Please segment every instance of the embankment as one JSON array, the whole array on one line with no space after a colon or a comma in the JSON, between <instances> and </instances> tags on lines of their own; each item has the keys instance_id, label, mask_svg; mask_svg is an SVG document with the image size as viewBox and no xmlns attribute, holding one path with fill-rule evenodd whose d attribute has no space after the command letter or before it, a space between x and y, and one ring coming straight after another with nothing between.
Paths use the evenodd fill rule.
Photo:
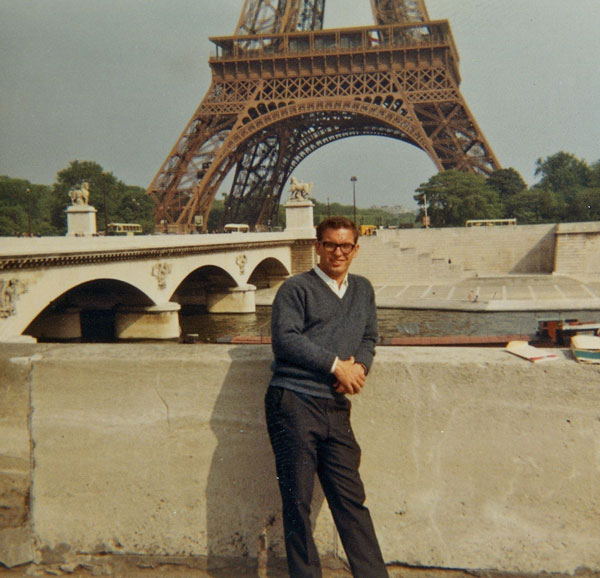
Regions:
<instances>
[{"instance_id":1,"label":"embankment","mask_svg":"<svg viewBox=\"0 0 600 578\"><path fill-rule=\"evenodd\" d=\"M268 346L100 345L31 345L4 345L0 351L0 561L5 565L67 562L87 554L118 554L205 559L208 565L223 558L245 560L283 557L281 525L273 462L263 422L262 398L268 382L271 355ZM363 448L362 472L386 561L418 566L521 573L573 573L584 567L599 572L598 523L600 516L600 368L577 365L566 350L558 361L533 365L498 348L380 348L365 391L353 399L354 428ZM316 533L322 555L343 555L321 493L315 495Z\"/></svg>"}]
</instances>

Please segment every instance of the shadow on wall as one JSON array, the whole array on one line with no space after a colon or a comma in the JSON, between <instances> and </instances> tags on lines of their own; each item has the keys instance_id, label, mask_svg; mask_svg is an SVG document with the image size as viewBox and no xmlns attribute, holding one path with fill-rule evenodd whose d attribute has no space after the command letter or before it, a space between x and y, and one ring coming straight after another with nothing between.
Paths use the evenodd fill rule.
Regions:
<instances>
[{"instance_id":1,"label":"shadow on wall","mask_svg":"<svg viewBox=\"0 0 600 578\"><path fill-rule=\"evenodd\" d=\"M556 226L550 230L529 250L525 256L518 261L510 271L511 274L522 274L533 273L550 274L554 271Z\"/></svg>"},{"instance_id":2,"label":"shadow on wall","mask_svg":"<svg viewBox=\"0 0 600 578\"><path fill-rule=\"evenodd\" d=\"M264 419L264 396L271 375L263 360L252 354L252 348L242 348L230 350L231 363L214 406L209 423L217 442L208 476L206 493L208 568L209 575L216 578L228 577L233 567L239 569L241 561L253 576L265 577L285 568L285 559L279 490L276 482L275 465ZM318 490L313 501L313 521L317 517L323 502L323 494ZM249 381L247 376L260 375L264 373L259 381Z\"/></svg>"}]
</instances>

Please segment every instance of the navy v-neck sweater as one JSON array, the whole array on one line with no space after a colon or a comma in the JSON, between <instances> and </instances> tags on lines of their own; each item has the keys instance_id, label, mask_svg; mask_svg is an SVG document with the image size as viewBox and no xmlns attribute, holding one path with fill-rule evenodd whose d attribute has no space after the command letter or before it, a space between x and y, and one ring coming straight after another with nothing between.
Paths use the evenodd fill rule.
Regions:
<instances>
[{"instance_id":1,"label":"navy v-neck sweater","mask_svg":"<svg viewBox=\"0 0 600 578\"><path fill-rule=\"evenodd\" d=\"M347 291L341 299L312 270L294 276L285 281L277 292L272 308L271 327L274 358L270 385L282 387L317 397L334 398L341 396L333 388L336 378L330 371L336 356L343 361L352 356L369 370L373 360L377 338L377 322L374 292L370 282L362 276L349 274Z\"/></svg>"}]
</instances>

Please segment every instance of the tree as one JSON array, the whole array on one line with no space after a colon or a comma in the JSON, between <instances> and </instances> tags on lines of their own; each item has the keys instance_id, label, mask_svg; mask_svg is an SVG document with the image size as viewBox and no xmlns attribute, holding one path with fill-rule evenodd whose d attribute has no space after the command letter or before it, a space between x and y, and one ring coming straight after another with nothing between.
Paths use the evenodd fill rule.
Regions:
<instances>
[{"instance_id":1,"label":"tree","mask_svg":"<svg viewBox=\"0 0 600 578\"><path fill-rule=\"evenodd\" d=\"M519 173L513 168L495 170L487 179L487 185L496 191L499 195L501 200L504 201L514 195L522 192L527 189L527 185Z\"/></svg>"},{"instance_id":2,"label":"tree","mask_svg":"<svg viewBox=\"0 0 600 578\"><path fill-rule=\"evenodd\" d=\"M591 221L600 220L600 187L598 188L583 188L579 189L575 192L567 209L569 221Z\"/></svg>"},{"instance_id":3,"label":"tree","mask_svg":"<svg viewBox=\"0 0 600 578\"><path fill-rule=\"evenodd\" d=\"M97 208L97 228L102 231L109 222L133 222L141 224L144 232L149 233L153 232L154 228L153 216L154 204L151 198L147 196L144 189L140 187L127 185L115 177L112 173L104 171L100 164L90 161L80 161L76 160L71 162L69 166L58 173L56 181L53 186L54 203L52 213L52 220L55 226L60 228L63 235L66 229L66 221L64 212L69 203L68 193L72 186L78 186L86 180L90 185L90 193L89 204Z\"/></svg>"},{"instance_id":4,"label":"tree","mask_svg":"<svg viewBox=\"0 0 600 578\"><path fill-rule=\"evenodd\" d=\"M114 222L137 223L141 225L144 233L149 234L154 232L154 220L153 215L154 207L154 203L143 188L135 186L127 186L120 182L111 193L112 203L112 211L109 222Z\"/></svg>"},{"instance_id":5,"label":"tree","mask_svg":"<svg viewBox=\"0 0 600 578\"><path fill-rule=\"evenodd\" d=\"M520 201L519 197L527 190L527 185L519 173L513 168L499 169L493 172L487 180L487 185L498 193L501 202L503 206L503 218L512 218L516 216L516 211Z\"/></svg>"},{"instance_id":6,"label":"tree","mask_svg":"<svg viewBox=\"0 0 600 578\"><path fill-rule=\"evenodd\" d=\"M563 215L566 209L566 204L561 195L553 193L552 191L533 187L513 197L511 204L512 216L516 218L519 224L535 224L553 222L560 222Z\"/></svg>"},{"instance_id":7,"label":"tree","mask_svg":"<svg viewBox=\"0 0 600 578\"><path fill-rule=\"evenodd\" d=\"M0 176L0 216L0 236L11 236L16 234L49 235L58 234L49 224L48 212L47 208L51 198L50 188L44 185L33 184L23 179L16 179L5 176Z\"/></svg>"},{"instance_id":8,"label":"tree","mask_svg":"<svg viewBox=\"0 0 600 578\"><path fill-rule=\"evenodd\" d=\"M590 186L594 188L600 188L600 159L594 163L590 166L591 171Z\"/></svg>"},{"instance_id":9,"label":"tree","mask_svg":"<svg viewBox=\"0 0 600 578\"><path fill-rule=\"evenodd\" d=\"M561 193L567 196L577 188L590 186L592 175L592 171L589 166L585 161L578 159L575 155L561 151L543 160L541 158L536 161L536 165L535 176L542 176L540 181L535 187L548 189L556 193Z\"/></svg>"},{"instance_id":10,"label":"tree","mask_svg":"<svg viewBox=\"0 0 600 578\"><path fill-rule=\"evenodd\" d=\"M53 186L54 202L52 221L54 225L66 231L66 220L64 212L69 203L68 192L73 186L79 186L86 180L90 185L90 197L88 202L98 210L97 219L98 227L103 229L113 208L113 196L116 197L115 190L119 185L123 185L111 173L105 172L99 164L91 161L83 161L73 160L68 167L58 172L56 181Z\"/></svg>"},{"instance_id":11,"label":"tree","mask_svg":"<svg viewBox=\"0 0 600 578\"><path fill-rule=\"evenodd\" d=\"M478 174L462 172L457 170L449 170L435 175L417 189L417 193L414 198L420 206L424 206L424 196L428 206L428 215L433 227L463 226L468 219L490 219L501 218L502 212L500 200L497 192L487 185L486 178ZM420 214L424 214L423 208Z\"/></svg>"}]
</instances>

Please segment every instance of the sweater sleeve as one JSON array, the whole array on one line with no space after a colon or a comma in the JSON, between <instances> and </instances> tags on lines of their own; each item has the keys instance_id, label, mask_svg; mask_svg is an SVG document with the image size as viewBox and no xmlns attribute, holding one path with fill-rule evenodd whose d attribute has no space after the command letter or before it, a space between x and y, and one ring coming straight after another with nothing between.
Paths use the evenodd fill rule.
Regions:
<instances>
[{"instance_id":1,"label":"sweater sleeve","mask_svg":"<svg viewBox=\"0 0 600 578\"><path fill-rule=\"evenodd\" d=\"M370 283L367 283L368 291L368 302L367 306L368 314L367 320L360 344L355 356L356 362L364 364L368 372L375 356L375 347L378 337L377 313L374 292Z\"/></svg>"},{"instance_id":2,"label":"sweater sleeve","mask_svg":"<svg viewBox=\"0 0 600 578\"><path fill-rule=\"evenodd\" d=\"M286 282L280 288L273 303L271 321L271 331L272 347L275 358L308 370L316 370L325 374L329 373L336 357L335 353L323 347L312 342L304 333L305 303L305 296L303 290L298 284Z\"/></svg>"}]
</instances>

